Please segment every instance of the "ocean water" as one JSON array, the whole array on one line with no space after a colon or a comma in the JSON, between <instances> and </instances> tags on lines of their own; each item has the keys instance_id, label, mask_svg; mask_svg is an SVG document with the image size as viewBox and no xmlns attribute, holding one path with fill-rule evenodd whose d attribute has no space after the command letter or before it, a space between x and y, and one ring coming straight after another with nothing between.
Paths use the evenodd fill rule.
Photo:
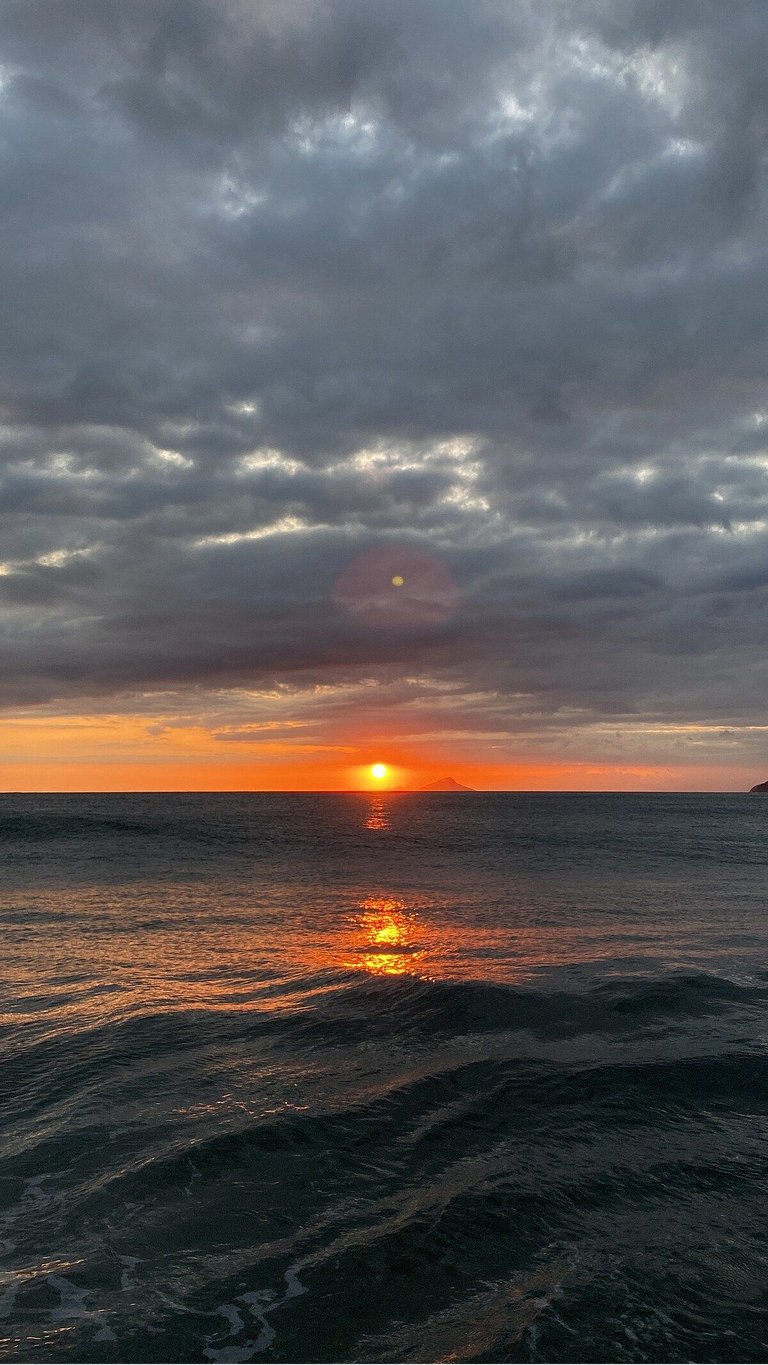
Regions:
<instances>
[{"instance_id":1,"label":"ocean water","mask_svg":"<svg viewBox=\"0 0 768 1365\"><path fill-rule=\"evenodd\" d=\"M468 794L0 796L2 975L0 1207L2 1354L6 1360L46 1362L389 1361L765 1361L768 1357L768 970L766 935L768 797L597 795Z\"/></svg>"}]
</instances>

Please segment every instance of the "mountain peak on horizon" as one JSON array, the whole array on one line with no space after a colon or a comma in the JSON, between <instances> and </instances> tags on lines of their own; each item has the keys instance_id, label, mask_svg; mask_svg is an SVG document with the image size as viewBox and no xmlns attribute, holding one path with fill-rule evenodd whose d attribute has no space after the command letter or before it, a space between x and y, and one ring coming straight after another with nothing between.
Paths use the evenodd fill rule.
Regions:
<instances>
[{"instance_id":1,"label":"mountain peak on horizon","mask_svg":"<svg viewBox=\"0 0 768 1365\"><path fill-rule=\"evenodd\" d=\"M435 781L419 788L421 792L438 791L471 791L475 789L457 782L454 778L448 776Z\"/></svg>"}]
</instances>

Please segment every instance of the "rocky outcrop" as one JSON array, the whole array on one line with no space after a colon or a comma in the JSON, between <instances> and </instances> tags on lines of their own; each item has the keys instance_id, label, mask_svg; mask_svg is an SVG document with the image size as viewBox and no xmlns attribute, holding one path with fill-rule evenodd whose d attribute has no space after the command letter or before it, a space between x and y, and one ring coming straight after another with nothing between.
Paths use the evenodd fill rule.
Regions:
<instances>
[{"instance_id":1,"label":"rocky outcrop","mask_svg":"<svg viewBox=\"0 0 768 1365\"><path fill-rule=\"evenodd\" d=\"M445 777L418 789L423 792L458 791L473 791L474 789L459 783L451 777Z\"/></svg>"},{"instance_id":2,"label":"rocky outcrop","mask_svg":"<svg viewBox=\"0 0 768 1365\"><path fill-rule=\"evenodd\" d=\"M750 789L750 793L768 793L768 781L761 783L754 786Z\"/></svg>"}]
</instances>

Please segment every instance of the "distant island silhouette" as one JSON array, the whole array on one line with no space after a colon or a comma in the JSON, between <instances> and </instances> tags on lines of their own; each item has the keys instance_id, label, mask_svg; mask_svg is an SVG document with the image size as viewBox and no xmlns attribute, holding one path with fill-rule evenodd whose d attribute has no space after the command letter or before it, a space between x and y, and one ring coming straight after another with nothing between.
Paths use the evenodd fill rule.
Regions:
<instances>
[{"instance_id":1,"label":"distant island silhouette","mask_svg":"<svg viewBox=\"0 0 768 1365\"><path fill-rule=\"evenodd\" d=\"M475 789L459 783L451 777L445 777L417 789L422 792L439 791L473 791Z\"/></svg>"},{"instance_id":2,"label":"distant island silhouette","mask_svg":"<svg viewBox=\"0 0 768 1365\"><path fill-rule=\"evenodd\" d=\"M385 787L378 789L365 788L357 789L361 794L372 795L416 794L434 792L473 792L477 789L461 784L451 777L444 777L436 781L420 787Z\"/></svg>"},{"instance_id":3,"label":"distant island silhouette","mask_svg":"<svg viewBox=\"0 0 768 1365\"><path fill-rule=\"evenodd\" d=\"M750 789L750 793L768 793L768 781L761 783L754 786Z\"/></svg>"}]
</instances>

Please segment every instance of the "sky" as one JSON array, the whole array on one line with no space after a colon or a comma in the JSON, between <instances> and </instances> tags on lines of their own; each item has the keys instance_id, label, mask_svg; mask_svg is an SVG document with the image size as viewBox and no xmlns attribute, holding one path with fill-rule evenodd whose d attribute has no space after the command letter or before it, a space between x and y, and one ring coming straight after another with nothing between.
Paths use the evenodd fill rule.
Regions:
<instances>
[{"instance_id":1,"label":"sky","mask_svg":"<svg viewBox=\"0 0 768 1365\"><path fill-rule=\"evenodd\" d=\"M446 775L488 789L742 790L768 777L768 238L765 208L768 6L761 0L159 0L6 0L0 9L0 267L4 318L0 336L0 784L3 790L234 790L371 787L370 763L390 765L384 785L419 785Z\"/></svg>"}]
</instances>

